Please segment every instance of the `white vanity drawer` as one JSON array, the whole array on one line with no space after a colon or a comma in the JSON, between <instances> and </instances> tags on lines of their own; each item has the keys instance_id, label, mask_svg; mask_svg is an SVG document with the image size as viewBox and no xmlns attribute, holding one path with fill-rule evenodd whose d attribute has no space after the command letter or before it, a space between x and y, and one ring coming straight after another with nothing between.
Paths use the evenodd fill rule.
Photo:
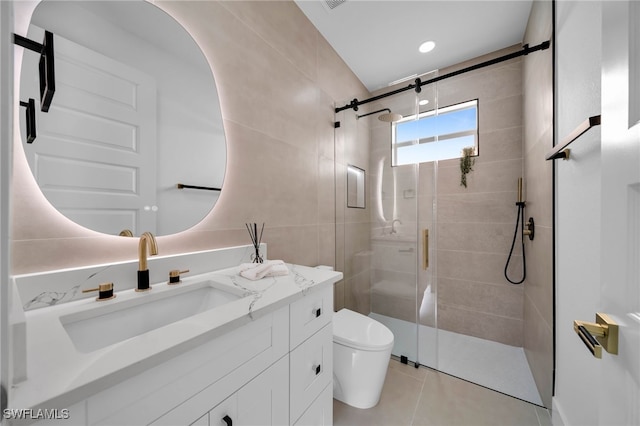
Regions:
<instances>
[{"instance_id":1,"label":"white vanity drawer","mask_svg":"<svg viewBox=\"0 0 640 426\"><path fill-rule=\"evenodd\" d=\"M232 424L234 419L237 419L238 415L238 408L237 395L234 394L212 409L208 413L208 426L222 426Z\"/></svg>"},{"instance_id":2,"label":"white vanity drawer","mask_svg":"<svg viewBox=\"0 0 640 426\"><path fill-rule=\"evenodd\" d=\"M318 396L328 384L332 384L333 368L333 330L331 322L290 353L290 398L291 422L294 423Z\"/></svg>"},{"instance_id":3,"label":"white vanity drawer","mask_svg":"<svg viewBox=\"0 0 640 426\"><path fill-rule=\"evenodd\" d=\"M328 426L333 425L333 386L330 382L312 404L295 423L295 426Z\"/></svg>"},{"instance_id":4,"label":"white vanity drawer","mask_svg":"<svg viewBox=\"0 0 640 426\"><path fill-rule=\"evenodd\" d=\"M320 291L307 294L301 299L295 302L290 305L290 345L291 349L295 348L306 339L326 325L331 322L333 311L333 290L332 285Z\"/></svg>"}]
</instances>

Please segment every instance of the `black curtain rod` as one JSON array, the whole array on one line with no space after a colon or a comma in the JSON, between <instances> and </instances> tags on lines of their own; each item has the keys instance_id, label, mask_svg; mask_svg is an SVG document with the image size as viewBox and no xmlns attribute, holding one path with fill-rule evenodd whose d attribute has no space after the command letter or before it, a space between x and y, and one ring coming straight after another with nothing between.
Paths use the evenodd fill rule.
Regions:
<instances>
[{"instance_id":1,"label":"black curtain rod","mask_svg":"<svg viewBox=\"0 0 640 426\"><path fill-rule=\"evenodd\" d=\"M342 107L335 108L335 113L348 109L358 110L358 106L365 104L413 89L420 93L422 86L433 83L455 76L471 71L529 54L536 51L548 49L550 46L550 41L545 41L538 45L531 47L527 44L524 45L521 51L515 52L474 65L440 76L422 82L420 78L416 78L415 82L403 88L398 89L385 93L360 101L354 99L348 104Z\"/></svg>"}]
</instances>

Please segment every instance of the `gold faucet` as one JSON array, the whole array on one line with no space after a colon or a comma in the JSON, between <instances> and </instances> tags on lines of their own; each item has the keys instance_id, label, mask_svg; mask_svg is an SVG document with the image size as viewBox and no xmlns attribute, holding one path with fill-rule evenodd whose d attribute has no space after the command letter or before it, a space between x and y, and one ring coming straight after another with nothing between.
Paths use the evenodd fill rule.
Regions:
<instances>
[{"instance_id":1,"label":"gold faucet","mask_svg":"<svg viewBox=\"0 0 640 426\"><path fill-rule=\"evenodd\" d=\"M136 291L140 292L150 290L151 288L149 284L149 272L147 264L147 247L149 250L149 255L158 255L158 250L157 243L155 238L151 232L144 232L141 236L139 242L138 254L139 256L138 281Z\"/></svg>"},{"instance_id":2,"label":"gold faucet","mask_svg":"<svg viewBox=\"0 0 640 426\"><path fill-rule=\"evenodd\" d=\"M132 237L134 236L132 231L128 229L123 229L119 234L119 236Z\"/></svg>"}]
</instances>

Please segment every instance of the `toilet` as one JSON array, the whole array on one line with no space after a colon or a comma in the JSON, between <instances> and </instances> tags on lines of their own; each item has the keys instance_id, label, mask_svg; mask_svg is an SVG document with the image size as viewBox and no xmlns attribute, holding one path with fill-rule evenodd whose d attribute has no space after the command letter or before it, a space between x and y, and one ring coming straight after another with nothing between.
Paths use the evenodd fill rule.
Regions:
<instances>
[{"instance_id":1,"label":"toilet","mask_svg":"<svg viewBox=\"0 0 640 426\"><path fill-rule=\"evenodd\" d=\"M334 370L333 393L334 398L353 407L364 409L374 407L379 401L387 370L394 341L393 333L381 323L359 313L346 309L342 309L333 315L333 366Z\"/></svg>"}]
</instances>

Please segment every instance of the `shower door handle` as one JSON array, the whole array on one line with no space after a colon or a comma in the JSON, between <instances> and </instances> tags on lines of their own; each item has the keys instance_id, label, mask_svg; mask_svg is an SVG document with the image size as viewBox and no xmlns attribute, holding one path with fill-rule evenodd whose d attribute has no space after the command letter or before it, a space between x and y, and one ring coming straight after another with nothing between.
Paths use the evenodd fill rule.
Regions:
<instances>
[{"instance_id":1,"label":"shower door handle","mask_svg":"<svg viewBox=\"0 0 640 426\"><path fill-rule=\"evenodd\" d=\"M424 228L423 233L423 260L422 264L424 270L428 269L429 265L429 230Z\"/></svg>"}]
</instances>

